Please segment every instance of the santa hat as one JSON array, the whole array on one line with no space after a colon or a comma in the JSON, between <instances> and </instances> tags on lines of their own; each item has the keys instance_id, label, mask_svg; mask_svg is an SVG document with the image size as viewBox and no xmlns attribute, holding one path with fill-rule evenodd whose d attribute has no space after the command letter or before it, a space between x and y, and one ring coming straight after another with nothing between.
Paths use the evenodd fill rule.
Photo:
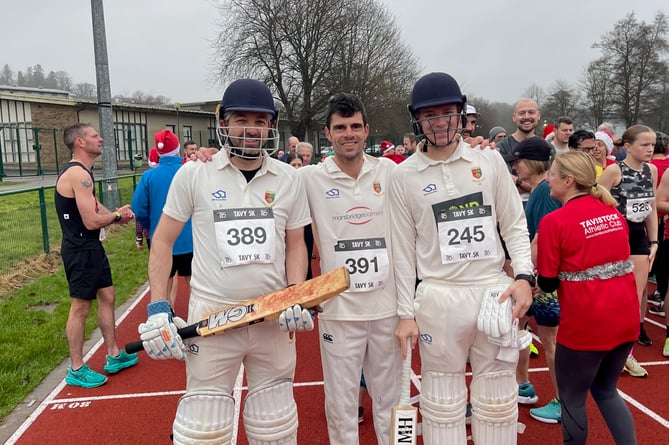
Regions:
<instances>
[{"instance_id":1,"label":"santa hat","mask_svg":"<svg viewBox=\"0 0 669 445\"><path fill-rule=\"evenodd\" d=\"M391 151L395 148L394 144L392 144L392 142L387 141L383 140L385 141L381 141L380 145L380 149L382 153L382 154L386 154Z\"/></svg>"},{"instance_id":2,"label":"santa hat","mask_svg":"<svg viewBox=\"0 0 669 445\"><path fill-rule=\"evenodd\" d=\"M598 140L602 141L605 145L607 149L607 155L610 155L612 152L614 147L613 140L608 132L602 131L597 131L595 134L595 139Z\"/></svg>"},{"instance_id":3,"label":"santa hat","mask_svg":"<svg viewBox=\"0 0 669 445\"><path fill-rule=\"evenodd\" d=\"M547 139L548 136L554 132L555 127L553 124L549 124L544 128L543 135L543 139Z\"/></svg>"},{"instance_id":4,"label":"santa hat","mask_svg":"<svg viewBox=\"0 0 669 445\"><path fill-rule=\"evenodd\" d=\"M148 163L149 167L153 168L157 166L159 162L159 156L157 148L153 147L149 150Z\"/></svg>"},{"instance_id":5,"label":"santa hat","mask_svg":"<svg viewBox=\"0 0 669 445\"><path fill-rule=\"evenodd\" d=\"M161 130L154 134L155 145L158 151L159 156L178 156L180 148L179 141L176 135L169 130Z\"/></svg>"}]
</instances>

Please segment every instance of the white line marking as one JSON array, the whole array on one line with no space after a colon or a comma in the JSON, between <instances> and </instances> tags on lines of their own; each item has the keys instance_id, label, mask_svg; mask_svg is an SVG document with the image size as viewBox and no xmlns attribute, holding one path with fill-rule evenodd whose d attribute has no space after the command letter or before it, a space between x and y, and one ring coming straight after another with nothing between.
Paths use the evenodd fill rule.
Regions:
<instances>
[{"instance_id":1,"label":"white line marking","mask_svg":"<svg viewBox=\"0 0 669 445\"><path fill-rule=\"evenodd\" d=\"M664 427L669 429L669 421L653 411L649 408L639 402L635 399L631 397L627 394L620 390L617 390L623 399L641 411L641 412L650 417Z\"/></svg>"},{"instance_id":2,"label":"white line marking","mask_svg":"<svg viewBox=\"0 0 669 445\"><path fill-rule=\"evenodd\" d=\"M16 442L52 402L55 398L55 397L66 385L64 378L48 395L45 399L28 417L7 441L4 445L14 445ZM148 286L126 310L121 314L116 323L116 326L127 317L127 316L147 294L149 290ZM83 358L84 362L88 361L97 351L103 343L102 335L99 340L95 343L87 354Z\"/></svg>"}]
</instances>

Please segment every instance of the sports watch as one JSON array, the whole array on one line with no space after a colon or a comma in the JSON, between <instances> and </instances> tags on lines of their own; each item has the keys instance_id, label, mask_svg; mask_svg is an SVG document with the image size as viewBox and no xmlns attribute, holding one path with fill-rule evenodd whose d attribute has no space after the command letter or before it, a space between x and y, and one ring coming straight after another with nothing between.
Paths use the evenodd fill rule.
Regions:
<instances>
[{"instance_id":1,"label":"sports watch","mask_svg":"<svg viewBox=\"0 0 669 445\"><path fill-rule=\"evenodd\" d=\"M534 275L526 274L519 274L514 277L516 281L520 280L524 280L528 282L532 288L536 286L536 279Z\"/></svg>"}]
</instances>

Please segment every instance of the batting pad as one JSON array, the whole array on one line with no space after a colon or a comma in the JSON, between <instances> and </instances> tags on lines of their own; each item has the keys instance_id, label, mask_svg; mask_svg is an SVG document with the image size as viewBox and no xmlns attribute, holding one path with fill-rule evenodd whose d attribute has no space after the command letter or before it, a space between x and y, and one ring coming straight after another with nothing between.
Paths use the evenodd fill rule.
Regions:
<instances>
[{"instance_id":1,"label":"batting pad","mask_svg":"<svg viewBox=\"0 0 669 445\"><path fill-rule=\"evenodd\" d=\"M422 417L422 432L425 445L438 445L442 444L467 445L465 420L467 397L465 377L464 373L442 373L429 371L422 374L420 401L420 409Z\"/></svg>"},{"instance_id":2,"label":"batting pad","mask_svg":"<svg viewBox=\"0 0 669 445\"><path fill-rule=\"evenodd\" d=\"M518 408L517 404L518 388L514 371L501 371L496 373L485 373L474 377L470 385L472 410L472 435L474 442L478 445L515 445L517 441L517 432Z\"/></svg>"},{"instance_id":3,"label":"batting pad","mask_svg":"<svg viewBox=\"0 0 669 445\"><path fill-rule=\"evenodd\" d=\"M280 381L249 393L246 397L243 416L244 420L245 431L251 445L296 445L298 424L297 407L293 395L293 381Z\"/></svg>"},{"instance_id":4,"label":"batting pad","mask_svg":"<svg viewBox=\"0 0 669 445\"><path fill-rule=\"evenodd\" d=\"M178 445L213 445L230 444L232 437L233 428L232 421L234 413L234 400L227 394L215 391L200 390L185 394L179 401L173 427L173 444Z\"/></svg>"}]
</instances>

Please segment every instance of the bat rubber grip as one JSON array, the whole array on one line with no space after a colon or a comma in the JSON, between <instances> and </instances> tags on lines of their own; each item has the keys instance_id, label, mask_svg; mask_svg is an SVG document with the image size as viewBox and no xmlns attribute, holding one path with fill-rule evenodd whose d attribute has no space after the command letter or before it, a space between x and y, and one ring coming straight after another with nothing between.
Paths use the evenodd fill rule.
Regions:
<instances>
[{"instance_id":1,"label":"bat rubber grip","mask_svg":"<svg viewBox=\"0 0 669 445\"><path fill-rule=\"evenodd\" d=\"M178 329L177 331L179 335L182 339L186 339L195 337L199 335L197 329L199 325L196 323ZM128 353L134 353L142 351L144 349L143 346L142 341L136 341L125 344L125 351Z\"/></svg>"}]
</instances>

